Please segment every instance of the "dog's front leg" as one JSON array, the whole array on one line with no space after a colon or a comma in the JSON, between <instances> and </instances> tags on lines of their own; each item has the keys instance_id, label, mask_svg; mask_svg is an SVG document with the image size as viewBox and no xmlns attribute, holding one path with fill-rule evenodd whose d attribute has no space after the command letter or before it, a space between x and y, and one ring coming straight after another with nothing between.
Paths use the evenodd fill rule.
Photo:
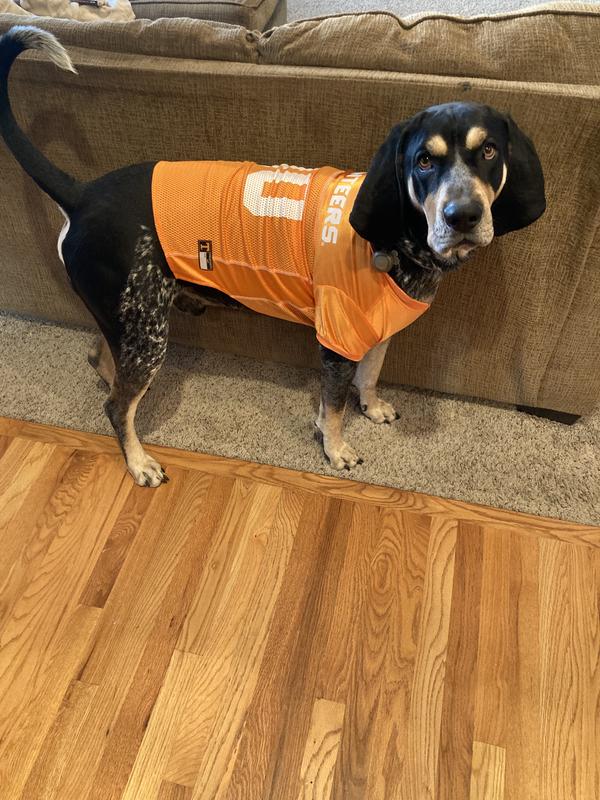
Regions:
<instances>
[{"instance_id":1,"label":"dog's front leg","mask_svg":"<svg viewBox=\"0 0 600 800\"><path fill-rule=\"evenodd\" d=\"M362 462L353 449L346 444L343 438L343 425L345 409L350 386L356 370L356 363L347 359L320 345L321 367L321 399L318 418L316 422L316 426L321 435L324 451L333 468L340 470L344 468L349 469Z\"/></svg>"},{"instance_id":2,"label":"dog's front leg","mask_svg":"<svg viewBox=\"0 0 600 800\"><path fill-rule=\"evenodd\" d=\"M392 405L380 399L377 395L376 386L390 340L388 339L373 347L358 364L353 382L359 392L361 410L369 419L376 423L391 422L399 417Z\"/></svg>"}]
</instances>

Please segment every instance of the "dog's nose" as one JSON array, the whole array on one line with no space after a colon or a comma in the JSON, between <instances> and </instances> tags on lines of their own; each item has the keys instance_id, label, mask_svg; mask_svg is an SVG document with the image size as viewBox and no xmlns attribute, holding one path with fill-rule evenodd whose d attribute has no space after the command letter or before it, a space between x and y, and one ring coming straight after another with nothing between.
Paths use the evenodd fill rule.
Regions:
<instances>
[{"instance_id":1,"label":"dog's nose","mask_svg":"<svg viewBox=\"0 0 600 800\"><path fill-rule=\"evenodd\" d=\"M468 200L466 201L453 201L447 204L443 211L445 221L453 229L460 232L467 232L472 230L480 221L483 211L483 205L477 200Z\"/></svg>"}]
</instances>

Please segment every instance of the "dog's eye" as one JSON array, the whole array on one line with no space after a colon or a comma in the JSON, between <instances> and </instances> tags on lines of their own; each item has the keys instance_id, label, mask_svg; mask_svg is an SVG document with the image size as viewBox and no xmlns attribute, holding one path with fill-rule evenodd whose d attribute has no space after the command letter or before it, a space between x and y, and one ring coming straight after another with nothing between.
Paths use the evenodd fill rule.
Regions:
<instances>
[{"instance_id":1,"label":"dog's eye","mask_svg":"<svg viewBox=\"0 0 600 800\"><path fill-rule=\"evenodd\" d=\"M483 155L484 159L488 160L492 160L495 156L497 152L497 148L493 143L489 142L483 145Z\"/></svg>"},{"instance_id":2,"label":"dog's eye","mask_svg":"<svg viewBox=\"0 0 600 800\"><path fill-rule=\"evenodd\" d=\"M432 162L431 158L429 154L424 152L418 156L417 161L418 168L423 171L429 171L432 167Z\"/></svg>"}]
</instances>

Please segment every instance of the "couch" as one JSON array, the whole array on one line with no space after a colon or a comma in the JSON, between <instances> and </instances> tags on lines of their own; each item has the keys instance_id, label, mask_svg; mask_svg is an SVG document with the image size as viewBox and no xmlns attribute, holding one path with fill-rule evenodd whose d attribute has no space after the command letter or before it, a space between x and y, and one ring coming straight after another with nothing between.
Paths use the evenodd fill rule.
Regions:
<instances>
[{"instance_id":1,"label":"couch","mask_svg":"<svg viewBox=\"0 0 600 800\"><path fill-rule=\"evenodd\" d=\"M503 15L465 20L444 15L423 15L404 20L387 13L347 14L297 22L261 32L222 23L179 18L109 24L38 18L36 23L56 34L69 49L79 74L62 73L35 55L21 57L13 69L10 92L16 115L36 145L65 170L85 180L131 162L155 159L248 159L267 164L331 165L364 170L392 124L430 104L459 99L483 101L510 112L535 141L546 174L548 210L531 228L500 238L444 283L430 311L394 340L384 366L384 381L581 415L592 411L600 397L600 150L598 146L600 126L600 8L596 5L561 3ZM55 246L63 219L56 208L1 147L0 309L74 325L92 325L92 319L70 288ZM212 309L198 319L173 310L172 337L185 344L299 365L317 365L315 337L309 328L251 314ZM0 16L1 32L23 19Z\"/></svg>"}]
</instances>

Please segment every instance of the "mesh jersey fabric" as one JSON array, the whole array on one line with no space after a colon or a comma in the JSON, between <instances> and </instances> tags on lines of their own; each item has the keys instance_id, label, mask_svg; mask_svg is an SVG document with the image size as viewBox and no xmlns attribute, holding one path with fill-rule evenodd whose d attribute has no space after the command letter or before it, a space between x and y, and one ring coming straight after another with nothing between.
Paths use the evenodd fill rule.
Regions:
<instances>
[{"instance_id":1,"label":"mesh jersey fabric","mask_svg":"<svg viewBox=\"0 0 600 800\"><path fill-rule=\"evenodd\" d=\"M176 279L220 290L256 312L315 327L318 342L349 359L359 361L370 349L413 322L430 307L406 295L387 274L373 269L371 246L354 231L349 222L349 214L365 174L346 172L330 167L307 169L285 165L271 167L248 162L209 161L163 162L156 163L152 179L152 199L155 227L168 264Z\"/></svg>"}]
</instances>

